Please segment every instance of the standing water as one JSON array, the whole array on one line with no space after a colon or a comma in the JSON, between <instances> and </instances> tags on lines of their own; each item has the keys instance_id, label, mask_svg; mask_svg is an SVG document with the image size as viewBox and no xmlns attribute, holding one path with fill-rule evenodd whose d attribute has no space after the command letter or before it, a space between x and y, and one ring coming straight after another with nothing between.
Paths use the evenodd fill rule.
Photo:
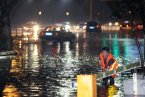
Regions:
<instances>
[{"instance_id":1,"label":"standing water","mask_svg":"<svg viewBox=\"0 0 145 97\"><path fill-rule=\"evenodd\" d=\"M125 58L129 62L134 62L131 60L135 60L140 57L139 56L138 50L134 40L132 36L128 31L128 33L124 32L118 32L108 33L102 32L102 34L93 34L87 35L84 33L78 33L77 36L78 36L75 42L74 43L64 42L62 43L48 42L44 44L39 43L35 44L34 43L24 44L14 44L14 49L18 50L19 51L19 55L12 61L10 72L10 76L8 77L9 81L7 81L5 88L3 91L3 97L76 97L77 92L75 88L74 88L76 76L78 74L97 74L97 73L100 69L98 66L98 57L102 47L106 46L110 47L111 51L111 52L116 58L121 56ZM116 80L116 86L110 86L107 90L99 86L98 93L100 96L98 97L113 97L113 95L117 95L114 97L121 97L123 96L123 92L122 79L125 77L117 77ZM143 35L139 33L138 34L138 38L141 45L142 50L143 52ZM103 94L107 92L108 96Z\"/></svg>"}]
</instances>

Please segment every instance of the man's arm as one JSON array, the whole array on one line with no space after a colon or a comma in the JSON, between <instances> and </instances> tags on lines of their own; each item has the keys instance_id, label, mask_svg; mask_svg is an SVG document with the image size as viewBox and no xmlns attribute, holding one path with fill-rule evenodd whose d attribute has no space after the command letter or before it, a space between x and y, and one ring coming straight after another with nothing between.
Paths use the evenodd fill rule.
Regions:
<instances>
[{"instance_id":1,"label":"man's arm","mask_svg":"<svg viewBox=\"0 0 145 97\"><path fill-rule=\"evenodd\" d=\"M102 67L102 62L100 58L99 59L99 66L100 66L102 71L106 71L106 69Z\"/></svg>"},{"instance_id":2,"label":"man's arm","mask_svg":"<svg viewBox=\"0 0 145 97\"><path fill-rule=\"evenodd\" d=\"M110 67L110 66L115 62L112 58L108 63L107 68L108 71Z\"/></svg>"}]
</instances>

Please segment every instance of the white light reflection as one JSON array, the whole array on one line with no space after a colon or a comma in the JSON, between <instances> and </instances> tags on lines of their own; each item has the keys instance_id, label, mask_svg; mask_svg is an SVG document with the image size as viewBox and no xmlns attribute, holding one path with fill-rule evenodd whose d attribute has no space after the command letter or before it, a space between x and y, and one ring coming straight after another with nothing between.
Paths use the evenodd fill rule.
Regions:
<instances>
[{"instance_id":1,"label":"white light reflection","mask_svg":"<svg viewBox=\"0 0 145 97\"><path fill-rule=\"evenodd\" d=\"M79 34L77 32L76 37L79 38Z\"/></svg>"},{"instance_id":2,"label":"white light reflection","mask_svg":"<svg viewBox=\"0 0 145 97\"><path fill-rule=\"evenodd\" d=\"M65 51L69 53L70 51L70 44L71 43L67 42L65 44Z\"/></svg>"},{"instance_id":3,"label":"white light reflection","mask_svg":"<svg viewBox=\"0 0 145 97\"><path fill-rule=\"evenodd\" d=\"M31 69L34 73L35 70L35 72L39 72L39 54L38 45L36 44L31 44L30 47L30 53L29 58L30 56L29 60L31 63Z\"/></svg>"},{"instance_id":4,"label":"white light reflection","mask_svg":"<svg viewBox=\"0 0 145 97\"><path fill-rule=\"evenodd\" d=\"M40 27L37 25L36 24L33 28L34 32L34 36L33 36L36 41L38 38L38 32Z\"/></svg>"},{"instance_id":5,"label":"white light reflection","mask_svg":"<svg viewBox=\"0 0 145 97\"><path fill-rule=\"evenodd\" d=\"M86 33L84 33L83 36L83 38L86 38Z\"/></svg>"},{"instance_id":6,"label":"white light reflection","mask_svg":"<svg viewBox=\"0 0 145 97\"><path fill-rule=\"evenodd\" d=\"M58 43L57 52L58 53L60 53L60 43Z\"/></svg>"},{"instance_id":7,"label":"white light reflection","mask_svg":"<svg viewBox=\"0 0 145 97\"><path fill-rule=\"evenodd\" d=\"M79 56L79 43L77 41L76 46L76 56Z\"/></svg>"},{"instance_id":8,"label":"white light reflection","mask_svg":"<svg viewBox=\"0 0 145 97\"><path fill-rule=\"evenodd\" d=\"M19 41L19 47L21 50L22 46L22 41Z\"/></svg>"},{"instance_id":9,"label":"white light reflection","mask_svg":"<svg viewBox=\"0 0 145 97\"><path fill-rule=\"evenodd\" d=\"M133 89L134 95L137 95L137 73L133 73Z\"/></svg>"},{"instance_id":10,"label":"white light reflection","mask_svg":"<svg viewBox=\"0 0 145 97\"><path fill-rule=\"evenodd\" d=\"M27 61L28 57L28 46L24 46L25 51L24 54L24 59L26 59Z\"/></svg>"},{"instance_id":11,"label":"white light reflection","mask_svg":"<svg viewBox=\"0 0 145 97\"><path fill-rule=\"evenodd\" d=\"M59 83L64 87L58 87L58 89L57 94L61 96L59 97L75 97L73 96L72 96L75 91L73 87L72 86L72 81L73 83L72 78L73 78L77 69L74 68L77 68L77 65L74 63L78 61L77 60L76 57L78 57L78 56L74 57L72 52L70 48L70 45L72 45L68 42L66 42L62 45L64 45L64 49L65 53L63 59L64 61L63 62L64 66L63 64L63 70L61 71L60 72L61 75L59 76L63 76L65 78L60 79L59 78ZM75 51L78 52L79 48L78 45L78 44L77 42L76 49L78 49L78 50ZM66 76L67 78L68 76L71 77L73 77L71 78L65 79ZM58 46L58 50L59 48L60 43Z\"/></svg>"},{"instance_id":12,"label":"white light reflection","mask_svg":"<svg viewBox=\"0 0 145 97\"><path fill-rule=\"evenodd\" d=\"M38 51L39 53L38 49L38 45L35 44L33 47L33 52L31 53L32 55L31 54L32 62L32 70L38 72L40 71L36 71L39 69L38 59L39 61L39 55Z\"/></svg>"}]
</instances>

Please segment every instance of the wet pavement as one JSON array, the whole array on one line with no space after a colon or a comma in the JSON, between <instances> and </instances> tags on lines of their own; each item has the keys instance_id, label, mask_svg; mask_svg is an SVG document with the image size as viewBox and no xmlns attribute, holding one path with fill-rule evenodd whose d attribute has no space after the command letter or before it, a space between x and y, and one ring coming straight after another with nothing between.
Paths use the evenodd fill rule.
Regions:
<instances>
[{"instance_id":1,"label":"wet pavement","mask_svg":"<svg viewBox=\"0 0 145 97\"><path fill-rule=\"evenodd\" d=\"M77 74L96 74L100 69L97 64L98 64L98 56L101 51L102 47L106 46L110 47L112 53L116 58L121 56L125 58L128 62L132 62L138 59L139 55L138 50L133 37L130 32L111 32L113 33L105 32L93 34L86 35L85 33L76 33L77 38L75 42L71 43L67 42L60 43L52 42L48 42L44 44L38 43L21 44L21 42L16 42L20 44L14 44L14 49L20 51L16 58L12 60L12 64L7 77L5 78L3 82L7 82L2 85L6 88L3 91L3 97L76 97L77 93L74 84L75 84L74 80L75 80ZM113 95L117 95L114 97L124 97L123 92L123 87L121 83L124 77L120 77L116 78L116 86L111 86L106 89L99 85L99 89L98 93L99 97L113 97ZM138 33L137 36L141 45L142 51L143 53L143 43L144 45L143 35L140 33ZM0 78L4 78L3 74Z\"/></svg>"}]
</instances>

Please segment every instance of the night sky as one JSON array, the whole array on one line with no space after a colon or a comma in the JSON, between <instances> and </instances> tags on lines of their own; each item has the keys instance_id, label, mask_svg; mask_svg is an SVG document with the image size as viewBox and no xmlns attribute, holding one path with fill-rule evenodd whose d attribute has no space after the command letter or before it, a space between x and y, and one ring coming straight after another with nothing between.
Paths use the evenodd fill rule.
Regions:
<instances>
[{"instance_id":1,"label":"night sky","mask_svg":"<svg viewBox=\"0 0 145 97\"><path fill-rule=\"evenodd\" d=\"M14 7L11 13L11 19L12 25L20 25L30 21L36 21L42 24L46 24L57 23L61 23L65 21L78 22L88 21L89 19L89 0L18 0L18 2ZM107 21L110 19L112 11L108 5L107 4L107 3L102 0L93 0L93 19L99 22ZM39 11L42 11L42 15L40 17L38 14ZM68 16L65 15L65 12L70 12L70 15Z\"/></svg>"}]
</instances>

